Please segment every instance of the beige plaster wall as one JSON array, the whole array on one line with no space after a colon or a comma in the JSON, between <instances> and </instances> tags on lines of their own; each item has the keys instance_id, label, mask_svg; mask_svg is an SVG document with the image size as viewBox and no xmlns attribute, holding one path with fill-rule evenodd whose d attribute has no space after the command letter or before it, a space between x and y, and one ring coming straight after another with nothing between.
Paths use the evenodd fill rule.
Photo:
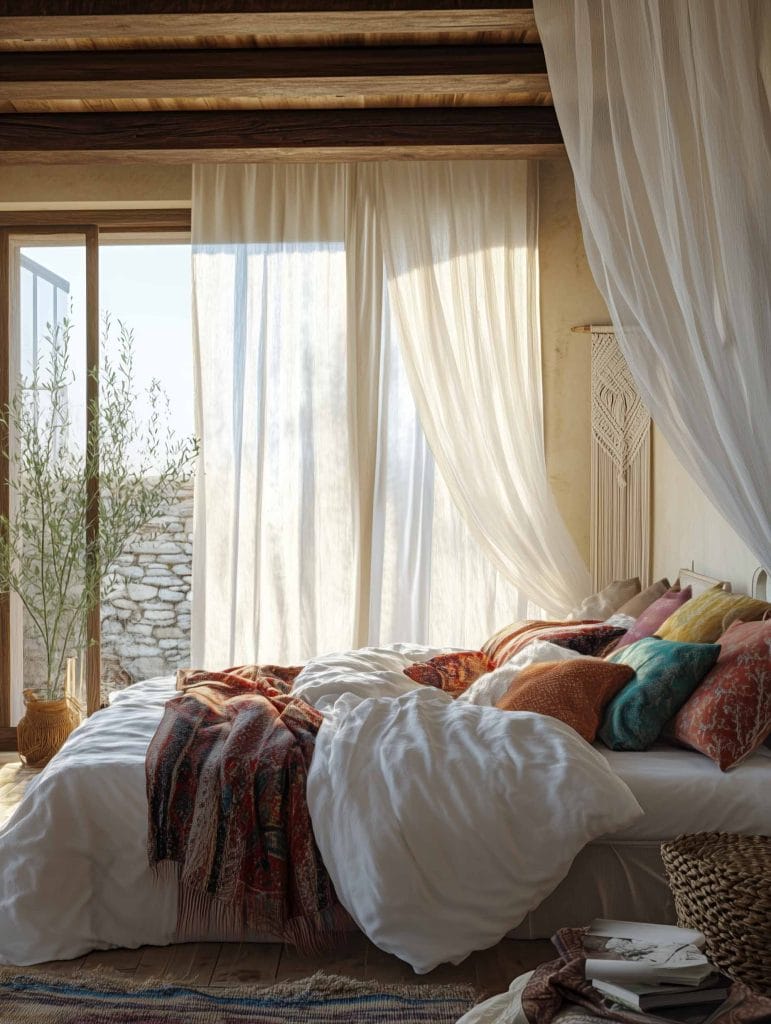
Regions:
<instances>
[{"instance_id":1,"label":"beige plaster wall","mask_svg":"<svg viewBox=\"0 0 771 1024\"><path fill-rule=\"evenodd\" d=\"M731 582L735 592L750 593L753 572L757 566L757 559L680 464L658 428L653 429L653 577L674 579L679 567L693 568L698 572Z\"/></svg>"},{"instance_id":2,"label":"beige plaster wall","mask_svg":"<svg viewBox=\"0 0 771 1024\"><path fill-rule=\"evenodd\" d=\"M540 291L546 459L550 482L561 513L582 555L588 564L590 528L591 344L590 335L571 333L573 325L608 322L607 308L596 286L588 265L576 205L572 172L567 157L540 161L540 216L539 223Z\"/></svg>"},{"instance_id":3,"label":"beige plaster wall","mask_svg":"<svg viewBox=\"0 0 771 1024\"><path fill-rule=\"evenodd\" d=\"M85 206L91 208L183 208L191 206L192 167L183 165L40 165L5 166L0 168L0 209L77 209Z\"/></svg>"}]
</instances>

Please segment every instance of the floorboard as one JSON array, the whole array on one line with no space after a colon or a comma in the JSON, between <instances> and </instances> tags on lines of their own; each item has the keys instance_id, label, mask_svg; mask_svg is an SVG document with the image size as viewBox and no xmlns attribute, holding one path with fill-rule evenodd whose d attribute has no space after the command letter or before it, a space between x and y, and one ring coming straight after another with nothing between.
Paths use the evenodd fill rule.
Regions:
<instances>
[{"instance_id":1,"label":"floorboard","mask_svg":"<svg viewBox=\"0 0 771 1024\"><path fill-rule=\"evenodd\" d=\"M307 977L318 971L389 984L472 984L484 995L492 995L505 990L516 976L555 956L554 949L546 940L527 941L503 940L492 948L474 953L458 966L446 964L425 975L416 975L407 964L375 946L358 932L333 951L312 957L301 956L294 947L275 943L185 943L163 947L147 946L134 950L124 949L97 951L70 961L57 961L23 969L25 973L44 971L63 976L73 976L81 969L111 972L140 981L161 979L166 982L221 991L230 986L244 983L268 985L275 981L293 981ZM15 755L1 755L0 760L0 828L11 815L36 771L24 767Z\"/></svg>"}]
</instances>

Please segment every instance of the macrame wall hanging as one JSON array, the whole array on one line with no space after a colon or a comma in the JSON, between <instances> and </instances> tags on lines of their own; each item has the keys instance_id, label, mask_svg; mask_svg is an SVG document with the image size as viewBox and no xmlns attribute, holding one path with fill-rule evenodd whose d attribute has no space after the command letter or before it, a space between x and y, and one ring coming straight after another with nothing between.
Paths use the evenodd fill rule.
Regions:
<instances>
[{"instance_id":1,"label":"macrame wall hanging","mask_svg":"<svg viewBox=\"0 0 771 1024\"><path fill-rule=\"evenodd\" d=\"M650 441L651 427L650 417L640 398L612 328L592 327L592 430L591 485L592 499L590 553L593 581L598 590L613 580L639 576L643 587L649 585L650 567L651 498L650 481L651 451Z\"/></svg>"}]
</instances>

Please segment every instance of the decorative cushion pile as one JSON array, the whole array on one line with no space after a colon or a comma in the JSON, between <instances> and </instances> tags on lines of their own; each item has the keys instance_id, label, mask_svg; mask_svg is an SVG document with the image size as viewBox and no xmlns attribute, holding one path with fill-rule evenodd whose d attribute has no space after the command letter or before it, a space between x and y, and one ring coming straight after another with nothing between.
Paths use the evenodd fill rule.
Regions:
<instances>
[{"instance_id":1,"label":"decorative cushion pile","mask_svg":"<svg viewBox=\"0 0 771 1024\"><path fill-rule=\"evenodd\" d=\"M601 656L610 643L625 633L623 628L602 623L592 622L572 622L520 621L512 624L497 633L483 645L482 651L491 658L497 667L503 665L535 640L542 640L572 649L578 653L591 656Z\"/></svg>"},{"instance_id":2,"label":"decorative cushion pile","mask_svg":"<svg viewBox=\"0 0 771 1024\"><path fill-rule=\"evenodd\" d=\"M435 657L426 662L413 664L404 669L404 674L416 682L435 687L456 696L462 693L476 680L496 667L493 661L481 651L451 653Z\"/></svg>"},{"instance_id":3,"label":"decorative cushion pile","mask_svg":"<svg viewBox=\"0 0 771 1024\"><path fill-rule=\"evenodd\" d=\"M623 581L614 581L599 592L588 596L583 602L569 613L566 617L568 621L585 620L589 619L600 620L606 619L636 595L640 594L641 586L639 576Z\"/></svg>"},{"instance_id":4,"label":"decorative cushion pile","mask_svg":"<svg viewBox=\"0 0 771 1024\"><path fill-rule=\"evenodd\" d=\"M740 617L745 621L760 620L766 612L771 611L771 604L748 596L729 594L718 585L694 598L672 614L657 631L657 635L667 640L694 643L712 643L723 633L723 622L729 614L733 618Z\"/></svg>"},{"instance_id":5,"label":"decorative cushion pile","mask_svg":"<svg viewBox=\"0 0 771 1024\"><path fill-rule=\"evenodd\" d=\"M537 640L532 642L523 650L504 665L480 677L462 694L457 698L459 702L491 707L496 705L524 670L535 664L583 658L584 656L577 652L552 643Z\"/></svg>"},{"instance_id":6,"label":"decorative cushion pile","mask_svg":"<svg viewBox=\"0 0 771 1024\"><path fill-rule=\"evenodd\" d=\"M497 703L497 707L507 711L525 711L551 716L572 727L588 742L594 741L606 703L634 676L634 670L628 666L594 658L581 657L573 660L539 663L523 670L507 692Z\"/></svg>"},{"instance_id":7,"label":"decorative cushion pile","mask_svg":"<svg viewBox=\"0 0 771 1024\"><path fill-rule=\"evenodd\" d=\"M691 599L692 593L691 587L688 586L682 590L671 589L656 600L644 611L640 615L635 623L624 636L620 638L614 649L618 651L641 639L654 635L661 626L672 616L675 611Z\"/></svg>"},{"instance_id":8,"label":"decorative cushion pile","mask_svg":"<svg viewBox=\"0 0 771 1024\"><path fill-rule=\"evenodd\" d=\"M608 704L598 736L607 746L615 750L645 750L659 737L666 723L681 707L715 663L721 648L715 644L692 644L675 642L648 637L610 655L609 661L629 665L637 674Z\"/></svg>"},{"instance_id":9,"label":"decorative cushion pile","mask_svg":"<svg viewBox=\"0 0 771 1024\"><path fill-rule=\"evenodd\" d=\"M724 771L734 767L762 745L771 732L771 621L744 623L735 621L720 638L721 652L715 665L695 692L681 709L674 722L673 735L680 742L708 756Z\"/></svg>"},{"instance_id":10,"label":"decorative cushion pile","mask_svg":"<svg viewBox=\"0 0 771 1024\"><path fill-rule=\"evenodd\" d=\"M616 609L616 613L630 616L636 619L651 605L671 589L679 590L679 585L673 589L666 578L662 578L631 598Z\"/></svg>"}]
</instances>

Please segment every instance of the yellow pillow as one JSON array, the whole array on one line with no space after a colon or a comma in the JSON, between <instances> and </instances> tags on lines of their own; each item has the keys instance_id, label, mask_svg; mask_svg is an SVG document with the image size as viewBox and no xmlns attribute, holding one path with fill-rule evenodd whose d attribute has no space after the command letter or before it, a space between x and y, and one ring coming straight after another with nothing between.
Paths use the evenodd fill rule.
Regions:
<instances>
[{"instance_id":1,"label":"yellow pillow","mask_svg":"<svg viewBox=\"0 0 771 1024\"><path fill-rule=\"evenodd\" d=\"M727 593L717 585L686 602L667 619L657 631L656 635L666 640L691 643L714 643L723 632L723 622L727 615L737 616L746 621L759 620L771 608L771 604L748 596Z\"/></svg>"}]
</instances>

